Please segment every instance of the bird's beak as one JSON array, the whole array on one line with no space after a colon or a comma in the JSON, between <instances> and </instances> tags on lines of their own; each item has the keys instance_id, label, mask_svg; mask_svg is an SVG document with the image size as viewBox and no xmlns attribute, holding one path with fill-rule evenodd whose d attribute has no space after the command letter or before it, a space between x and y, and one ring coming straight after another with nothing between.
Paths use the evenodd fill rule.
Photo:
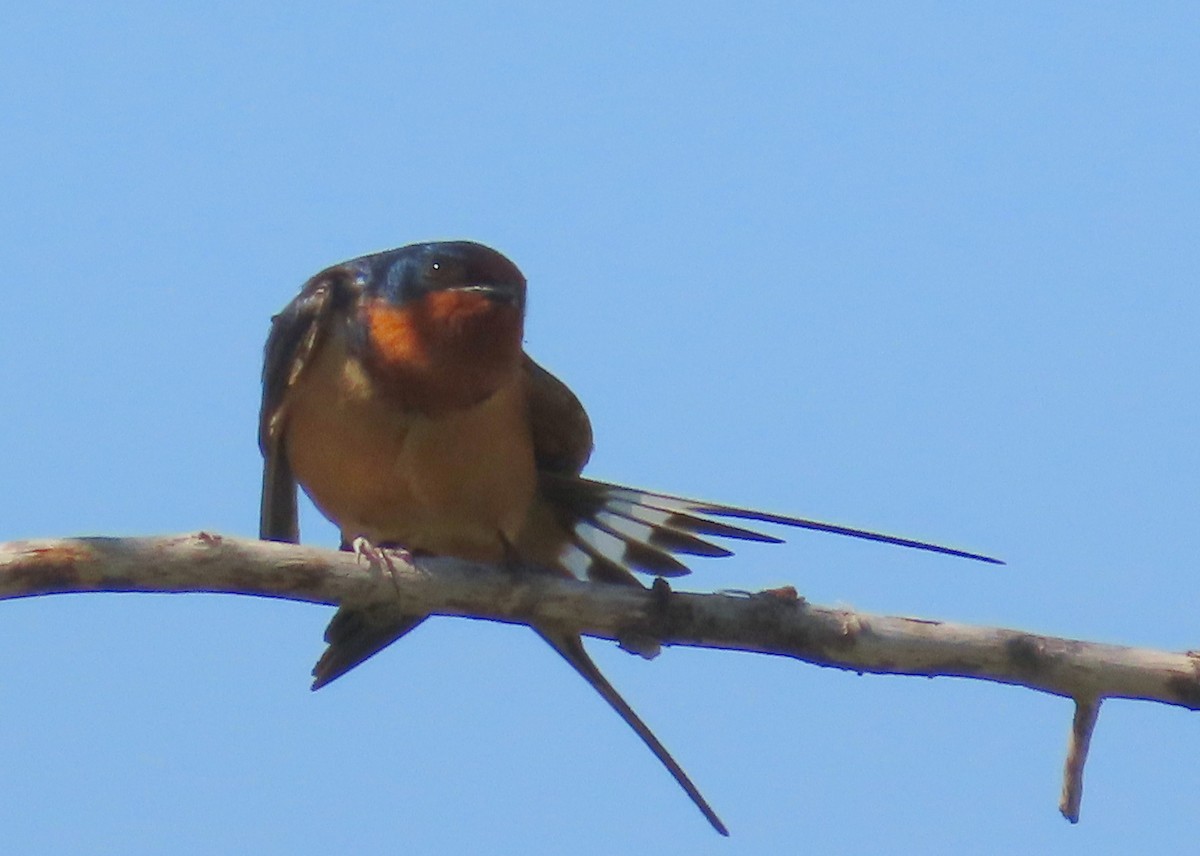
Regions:
<instances>
[{"instance_id":1,"label":"bird's beak","mask_svg":"<svg viewBox=\"0 0 1200 856\"><path fill-rule=\"evenodd\" d=\"M460 286L454 286L451 290L466 293L478 294L500 304L521 308L523 304L523 290L518 285L487 283L474 283Z\"/></svg>"}]
</instances>

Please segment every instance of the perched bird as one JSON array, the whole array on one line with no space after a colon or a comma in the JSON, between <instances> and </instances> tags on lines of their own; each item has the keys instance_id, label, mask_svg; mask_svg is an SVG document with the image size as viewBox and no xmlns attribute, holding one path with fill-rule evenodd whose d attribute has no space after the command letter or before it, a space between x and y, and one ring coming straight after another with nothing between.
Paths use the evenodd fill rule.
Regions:
<instances>
[{"instance_id":1,"label":"perched bird","mask_svg":"<svg viewBox=\"0 0 1200 856\"><path fill-rule=\"evenodd\" d=\"M713 537L778 543L781 539L725 522L740 519L836 533L994 563L985 556L913 540L594 481L580 476L593 447L589 418L572 391L522 351L527 281L515 265L499 252L477 243L457 241L416 244L347 261L316 274L274 320L265 349L259 437L265 461L259 536L271 540L298 542L297 484L340 530L344 550L363 543L483 562L533 565L564 576L610 584L642 586L632 572L671 577L689 571L675 555L728 556L731 551L708 540ZM326 631L327 649L314 669L314 690L330 682L411 630L426 616L342 606ZM675 760L593 664L577 635L550 628L535 628L612 706L651 749L719 832L726 828Z\"/></svg>"}]
</instances>

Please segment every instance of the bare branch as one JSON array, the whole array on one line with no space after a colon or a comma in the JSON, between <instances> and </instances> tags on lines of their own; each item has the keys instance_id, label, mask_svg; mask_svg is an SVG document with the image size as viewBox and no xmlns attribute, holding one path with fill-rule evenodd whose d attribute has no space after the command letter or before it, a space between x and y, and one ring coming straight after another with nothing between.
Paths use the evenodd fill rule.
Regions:
<instances>
[{"instance_id":1,"label":"bare branch","mask_svg":"<svg viewBox=\"0 0 1200 856\"><path fill-rule=\"evenodd\" d=\"M813 664L871 673L966 677L1020 685L1074 699L1134 698L1200 709L1200 658L1193 653L1171 653L914 618L876 615L809 604L789 587L752 594L702 594L671 591L662 580L649 590L568 580L536 573L523 574L449 558L419 558L415 565L396 558L394 582L356 555L324 549L200 534L146 538L84 538L0 543L0 599L59 593L108 592L211 592L264 596L318 603L396 601L405 611L569 628L590 636L625 642L632 650L645 651L653 642L790 656Z\"/></svg>"},{"instance_id":2,"label":"bare branch","mask_svg":"<svg viewBox=\"0 0 1200 856\"><path fill-rule=\"evenodd\" d=\"M1130 698L1200 709L1200 656L1104 644L930 620L870 614L809 604L790 587L751 594L703 594L674 592L660 579L651 589L578 582L535 572L524 573L447 558L422 558L411 564L398 555L393 560L394 580L354 554L201 533L153 538L87 538L0 543L0 599L73 592L218 592L282 598L319 603L389 604L408 614L450 615L559 628L619 642L628 650L652 657L660 645L684 645L788 656L814 664L865 673L966 677L1021 686L1074 699L1076 707L1060 809L1069 820L1077 821L1087 747L1103 698Z\"/></svg>"}]
</instances>

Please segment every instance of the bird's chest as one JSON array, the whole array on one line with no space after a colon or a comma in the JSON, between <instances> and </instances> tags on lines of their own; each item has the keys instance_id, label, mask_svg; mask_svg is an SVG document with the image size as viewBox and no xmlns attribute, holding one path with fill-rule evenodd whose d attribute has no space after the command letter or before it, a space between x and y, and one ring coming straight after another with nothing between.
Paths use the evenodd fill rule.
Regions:
<instances>
[{"instance_id":1,"label":"bird's chest","mask_svg":"<svg viewBox=\"0 0 1200 856\"><path fill-rule=\"evenodd\" d=\"M525 392L519 376L478 405L430 417L393 407L370 382L359 363L346 359L333 342L291 390L286 437L287 453L298 481L322 512L339 526L346 541L362 535L376 543L396 542L411 549L484 561L504 559L504 542L515 543L528 514L537 483Z\"/></svg>"}]
</instances>

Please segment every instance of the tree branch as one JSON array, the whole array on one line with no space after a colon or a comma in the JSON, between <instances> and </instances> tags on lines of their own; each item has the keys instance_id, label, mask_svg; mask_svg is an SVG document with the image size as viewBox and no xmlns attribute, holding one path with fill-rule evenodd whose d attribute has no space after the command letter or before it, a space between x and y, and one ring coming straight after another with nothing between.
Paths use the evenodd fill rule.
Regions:
<instances>
[{"instance_id":1,"label":"tree branch","mask_svg":"<svg viewBox=\"0 0 1200 856\"><path fill-rule=\"evenodd\" d=\"M56 593L107 592L211 592L264 596L318 603L391 604L410 614L450 615L560 628L610 640L644 656L653 656L661 645L684 645L788 656L817 665L867 673L963 677L1017 685L1073 699L1076 703L1060 810L1074 823L1078 818L1087 748L1103 698L1130 698L1200 709L1200 656L1095 643L923 619L876 615L809 604L790 587L755 593L702 594L673 592L661 578L649 590L568 580L536 572L523 573L449 558L420 558L411 563L395 553L391 575L350 553L202 534L150 538L87 538L0 543L0 600Z\"/></svg>"}]
</instances>

